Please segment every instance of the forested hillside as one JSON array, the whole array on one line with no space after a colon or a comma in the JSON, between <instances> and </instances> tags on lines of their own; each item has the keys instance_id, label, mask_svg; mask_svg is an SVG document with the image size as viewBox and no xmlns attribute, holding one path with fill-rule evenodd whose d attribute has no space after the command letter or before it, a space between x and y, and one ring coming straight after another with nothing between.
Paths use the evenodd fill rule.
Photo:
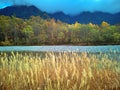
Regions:
<instances>
[{"instance_id":1,"label":"forested hillside","mask_svg":"<svg viewBox=\"0 0 120 90\"><path fill-rule=\"evenodd\" d=\"M120 44L120 25L111 25L106 22L102 21L100 26L91 23L87 24L81 24L77 22L75 24L71 24L63 23L60 21L56 21L53 19L47 19L45 20L38 16L33 16L29 19L23 19L12 16L13 17L5 16L0 16L0 45L63 45L67 44L76 45L95 45L114 44Z\"/></svg>"}]
</instances>

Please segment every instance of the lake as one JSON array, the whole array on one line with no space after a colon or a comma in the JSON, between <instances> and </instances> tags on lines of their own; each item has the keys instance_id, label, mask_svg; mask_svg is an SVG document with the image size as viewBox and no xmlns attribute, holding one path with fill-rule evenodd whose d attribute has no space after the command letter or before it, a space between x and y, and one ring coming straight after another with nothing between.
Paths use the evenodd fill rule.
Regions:
<instances>
[{"instance_id":1,"label":"lake","mask_svg":"<svg viewBox=\"0 0 120 90\"><path fill-rule=\"evenodd\" d=\"M113 52L120 53L120 45L112 45L108 46L0 46L0 51L36 51L45 52L49 51L56 52L88 52L95 53L99 52L106 53Z\"/></svg>"},{"instance_id":2,"label":"lake","mask_svg":"<svg viewBox=\"0 0 120 90\"><path fill-rule=\"evenodd\" d=\"M117 60L120 60L120 45L109 45L107 46L0 46L0 52L8 52L12 51L19 52L85 52L95 54L99 55L98 54L104 55L102 54L107 54L109 57L110 58Z\"/></svg>"}]
</instances>

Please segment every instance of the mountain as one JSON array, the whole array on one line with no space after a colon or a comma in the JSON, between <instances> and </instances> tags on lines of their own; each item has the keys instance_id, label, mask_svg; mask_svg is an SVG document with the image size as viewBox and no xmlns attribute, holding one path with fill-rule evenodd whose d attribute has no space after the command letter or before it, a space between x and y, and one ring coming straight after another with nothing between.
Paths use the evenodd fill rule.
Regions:
<instances>
[{"instance_id":1,"label":"mountain","mask_svg":"<svg viewBox=\"0 0 120 90\"><path fill-rule=\"evenodd\" d=\"M31 16L40 16L45 19L48 18L54 18L56 20L61 20L63 22L69 23L71 24L76 22L76 21L80 23L84 24L91 23L89 22L96 24L101 24L102 21L105 21L113 25L113 24L117 24L120 23L120 13L113 14L102 12L83 12L77 15L71 16L72 15L67 15L62 12L57 12L52 14L45 12L44 12L40 10L34 6L10 6L3 9L0 9L0 15L4 15L8 16L15 15L16 17L23 18L25 19L30 17Z\"/></svg>"},{"instance_id":2,"label":"mountain","mask_svg":"<svg viewBox=\"0 0 120 90\"><path fill-rule=\"evenodd\" d=\"M3 15L8 16L15 15L17 17L25 19L30 17L31 16L41 16L43 18L47 18L48 17L47 13L40 10L34 6L27 6L24 5L20 6L10 6L3 9L0 9L0 15Z\"/></svg>"},{"instance_id":3,"label":"mountain","mask_svg":"<svg viewBox=\"0 0 120 90\"><path fill-rule=\"evenodd\" d=\"M120 18L119 20L120 16L120 13L114 14L107 13L101 12L92 12L94 13L88 12L83 12L75 16L66 15L61 12L62 13L59 12L57 13L48 15L51 17L55 17L53 18L58 19L64 22L71 23L75 23L76 21L80 22L78 23L87 24L91 22L92 23L97 24L101 24L102 21L105 21L111 24L111 25L120 23Z\"/></svg>"}]
</instances>

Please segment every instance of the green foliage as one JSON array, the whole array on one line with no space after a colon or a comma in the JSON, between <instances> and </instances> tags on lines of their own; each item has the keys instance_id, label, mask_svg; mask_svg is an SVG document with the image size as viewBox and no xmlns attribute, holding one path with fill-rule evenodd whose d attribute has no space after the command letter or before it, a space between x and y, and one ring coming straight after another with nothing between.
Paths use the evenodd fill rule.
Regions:
<instances>
[{"instance_id":1,"label":"green foliage","mask_svg":"<svg viewBox=\"0 0 120 90\"><path fill-rule=\"evenodd\" d=\"M113 35L114 41L116 44L120 44L120 33L114 33Z\"/></svg>"},{"instance_id":2,"label":"green foliage","mask_svg":"<svg viewBox=\"0 0 120 90\"><path fill-rule=\"evenodd\" d=\"M91 23L87 24L81 24L77 22L75 24L71 24L63 23L60 21L56 21L53 19L48 19L45 20L38 16L33 16L30 18L26 20L22 19L12 16L11 17L7 16L0 16L0 45L33 45L58 44L65 44L84 45L88 45L113 44L120 44L120 25L110 25L106 22L103 21L100 26Z\"/></svg>"},{"instance_id":3,"label":"green foliage","mask_svg":"<svg viewBox=\"0 0 120 90\"><path fill-rule=\"evenodd\" d=\"M1 44L2 45L6 46L7 44L7 46L12 45L14 45L9 41L2 41Z\"/></svg>"},{"instance_id":4,"label":"green foliage","mask_svg":"<svg viewBox=\"0 0 120 90\"><path fill-rule=\"evenodd\" d=\"M30 36L33 35L33 31L31 26L29 25L27 26L24 28L23 28L22 32L26 35Z\"/></svg>"}]
</instances>

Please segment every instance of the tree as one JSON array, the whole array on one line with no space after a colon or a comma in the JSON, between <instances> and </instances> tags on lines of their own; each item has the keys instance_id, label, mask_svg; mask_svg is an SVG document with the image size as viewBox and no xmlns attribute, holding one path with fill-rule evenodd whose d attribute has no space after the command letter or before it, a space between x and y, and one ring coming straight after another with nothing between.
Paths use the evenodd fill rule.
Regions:
<instances>
[{"instance_id":1,"label":"tree","mask_svg":"<svg viewBox=\"0 0 120 90\"><path fill-rule=\"evenodd\" d=\"M0 19L0 30L1 28L3 35L4 33L5 38L4 36L5 41L8 41L8 35L10 27L10 17L6 16L1 16Z\"/></svg>"},{"instance_id":2,"label":"tree","mask_svg":"<svg viewBox=\"0 0 120 90\"><path fill-rule=\"evenodd\" d=\"M88 26L93 27L95 27L97 25L90 23L89 22Z\"/></svg>"},{"instance_id":3,"label":"tree","mask_svg":"<svg viewBox=\"0 0 120 90\"><path fill-rule=\"evenodd\" d=\"M37 17L33 16L31 18L26 21L28 25L30 25L31 26L33 30L34 36L32 39L33 44L37 44L37 45L41 44L40 36L41 32L43 29L44 28L45 28L44 25L45 27L44 23L45 25L44 21L45 22L40 16L35 16ZM44 29L44 30L45 30L46 29Z\"/></svg>"},{"instance_id":4,"label":"tree","mask_svg":"<svg viewBox=\"0 0 120 90\"><path fill-rule=\"evenodd\" d=\"M28 24L22 19L18 18L14 16L12 16L11 19L11 26L12 38L13 42L14 40L14 45L18 45L22 43L19 41L22 41L23 37L22 33L22 29Z\"/></svg>"},{"instance_id":5,"label":"tree","mask_svg":"<svg viewBox=\"0 0 120 90\"><path fill-rule=\"evenodd\" d=\"M107 27L111 25L106 22L104 20L101 24L102 27Z\"/></svg>"},{"instance_id":6,"label":"tree","mask_svg":"<svg viewBox=\"0 0 120 90\"><path fill-rule=\"evenodd\" d=\"M24 28L23 28L22 32L25 36L25 39L28 45L29 45L31 41L30 41L33 35L33 30L31 26L29 25L28 25Z\"/></svg>"},{"instance_id":7,"label":"tree","mask_svg":"<svg viewBox=\"0 0 120 90\"><path fill-rule=\"evenodd\" d=\"M120 33L114 33L113 35L114 39L113 37L115 44L120 44Z\"/></svg>"},{"instance_id":8,"label":"tree","mask_svg":"<svg viewBox=\"0 0 120 90\"><path fill-rule=\"evenodd\" d=\"M78 28L79 24L77 21L74 25L75 28Z\"/></svg>"},{"instance_id":9,"label":"tree","mask_svg":"<svg viewBox=\"0 0 120 90\"><path fill-rule=\"evenodd\" d=\"M81 24L77 22L74 24L70 24L64 23L58 20L58 21L53 20L55 19L47 19L45 20L38 16L37 17L33 16L29 19L21 19L14 16L11 17L7 16L2 16L1 14L0 19L0 45L32 45L51 44L89 44L120 44L120 25L110 25L106 22L103 21L100 26L90 23L88 24Z\"/></svg>"}]
</instances>

